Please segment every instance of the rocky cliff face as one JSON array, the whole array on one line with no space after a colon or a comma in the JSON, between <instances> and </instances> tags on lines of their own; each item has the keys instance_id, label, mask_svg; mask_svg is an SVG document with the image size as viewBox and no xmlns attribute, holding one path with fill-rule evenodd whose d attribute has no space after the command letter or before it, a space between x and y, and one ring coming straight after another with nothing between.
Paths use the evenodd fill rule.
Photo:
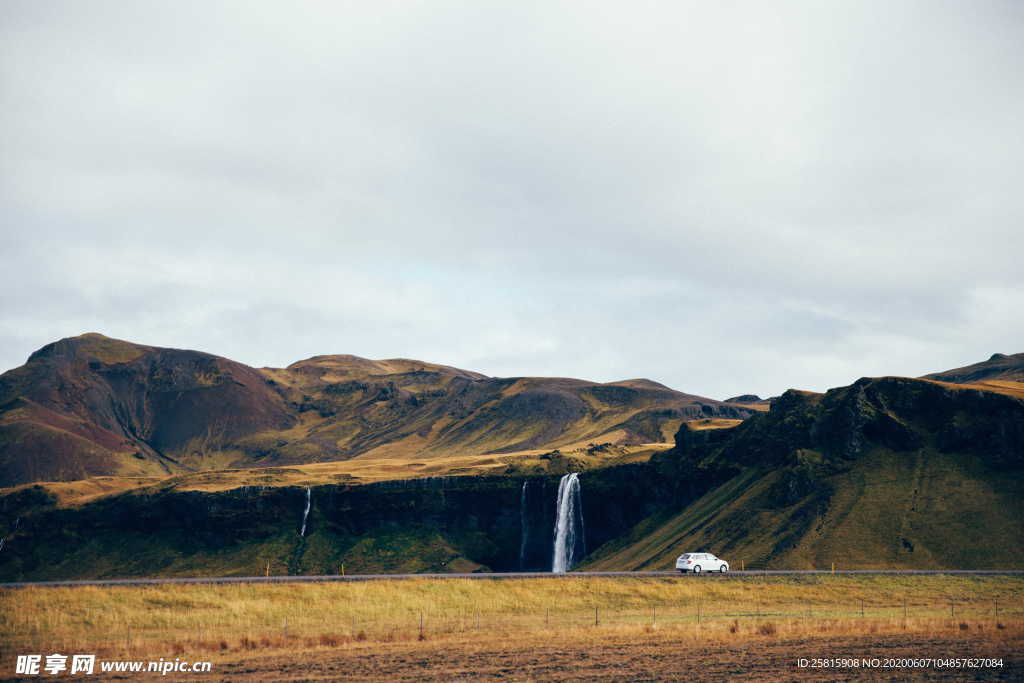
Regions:
<instances>
[{"instance_id":1,"label":"rocky cliff face","mask_svg":"<svg viewBox=\"0 0 1024 683\"><path fill-rule=\"evenodd\" d=\"M703 432L682 427L676 435L676 447L663 457L678 457L704 465L784 467L795 463L799 453L808 449L821 455L821 463L840 468L876 447L897 451L912 451L928 446L947 453L970 453L984 456L992 465L1024 466L1024 399L1000 393L907 378L864 378L847 387L838 388L822 394L789 390L774 402L769 413L755 416L733 429Z\"/></svg>"},{"instance_id":2,"label":"rocky cliff face","mask_svg":"<svg viewBox=\"0 0 1024 683\"><path fill-rule=\"evenodd\" d=\"M684 425L677 435L674 449L655 455L652 461L679 481L725 482L717 486L696 488L697 501L672 515L649 518L628 534L596 552L587 567L595 569L669 568L675 551L710 549L753 567L826 568L833 562L849 568L940 568L944 567L1019 568L1024 562L1024 399L1003 392L1002 384L993 390L929 380L888 377L863 380L822 394L789 390L772 404L771 412L751 418L730 430L696 431Z\"/></svg>"},{"instance_id":3,"label":"rocky cliff face","mask_svg":"<svg viewBox=\"0 0 1024 683\"><path fill-rule=\"evenodd\" d=\"M773 403L770 413L755 416L731 430L693 431L684 425L676 434L676 448L654 457L665 466L673 462L680 478L693 471L715 471L734 476L746 468L772 469L780 482L772 488L775 503L786 505L813 494L819 499L816 505L825 505L832 486L828 479L853 468L859 460L874 452L913 453L933 452L980 458L991 471L1020 472L1024 466L1024 399L999 393L908 378L862 378L850 386L834 389L824 394L789 390Z\"/></svg>"},{"instance_id":4,"label":"rocky cliff face","mask_svg":"<svg viewBox=\"0 0 1024 683\"><path fill-rule=\"evenodd\" d=\"M306 489L249 487L216 493L164 491L108 497L78 508L59 509L41 488L27 487L0 499L0 536L11 529L0 557L0 580L140 576L263 574L268 563L275 573L310 574L337 573L343 563L351 573L410 571L550 571L558 476L543 477L455 477L398 481L360 486L321 486L311 489L312 504L305 536L300 536ZM594 549L625 533L644 518L686 502L674 488L662 486L666 474L653 464L634 464L583 473L581 477L586 547ZM527 484L526 507L522 496L524 480Z\"/></svg>"}]
</instances>

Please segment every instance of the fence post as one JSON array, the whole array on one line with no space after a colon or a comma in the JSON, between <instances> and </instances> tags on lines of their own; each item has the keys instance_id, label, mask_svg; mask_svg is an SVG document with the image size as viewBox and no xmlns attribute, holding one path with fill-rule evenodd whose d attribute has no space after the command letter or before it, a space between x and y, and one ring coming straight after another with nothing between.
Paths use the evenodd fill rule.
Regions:
<instances>
[{"instance_id":1,"label":"fence post","mask_svg":"<svg viewBox=\"0 0 1024 683\"><path fill-rule=\"evenodd\" d=\"M287 630L287 617L285 617L283 621L283 625L282 630L283 638L287 639L288 635Z\"/></svg>"},{"instance_id":2,"label":"fence post","mask_svg":"<svg viewBox=\"0 0 1024 683\"><path fill-rule=\"evenodd\" d=\"M594 623L595 627L598 626L599 622L598 607L595 606L594 611Z\"/></svg>"},{"instance_id":3,"label":"fence post","mask_svg":"<svg viewBox=\"0 0 1024 683\"><path fill-rule=\"evenodd\" d=\"M656 626L656 606L652 606L652 626Z\"/></svg>"},{"instance_id":4,"label":"fence post","mask_svg":"<svg viewBox=\"0 0 1024 683\"><path fill-rule=\"evenodd\" d=\"M547 607L545 610L545 627L548 627L549 623L549 610ZM479 620L479 615L478 618Z\"/></svg>"},{"instance_id":5,"label":"fence post","mask_svg":"<svg viewBox=\"0 0 1024 683\"><path fill-rule=\"evenodd\" d=\"M865 615L864 610L864 600L862 597L860 601L861 603L861 615L862 619Z\"/></svg>"},{"instance_id":6,"label":"fence post","mask_svg":"<svg viewBox=\"0 0 1024 683\"><path fill-rule=\"evenodd\" d=\"M952 619L954 616L954 603L951 599L950 602L950 615Z\"/></svg>"},{"instance_id":7,"label":"fence post","mask_svg":"<svg viewBox=\"0 0 1024 683\"><path fill-rule=\"evenodd\" d=\"M424 616L422 612L420 612L419 619L419 640L424 640Z\"/></svg>"}]
</instances>

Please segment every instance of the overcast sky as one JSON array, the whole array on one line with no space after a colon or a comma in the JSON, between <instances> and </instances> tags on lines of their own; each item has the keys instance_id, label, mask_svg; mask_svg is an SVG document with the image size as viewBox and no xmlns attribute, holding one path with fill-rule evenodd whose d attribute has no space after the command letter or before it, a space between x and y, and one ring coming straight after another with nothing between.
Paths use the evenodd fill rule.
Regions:
<instances>
[{"instance_id":1,"label":"overcast sky","mask_svg":"<svg viewBox=\"0 0 1024 683\"><path fill-rule=\"evenodd\" d=\"M777 394L789 387L823 390L868 375L917 375L1024 350L1024 86L1024 3L1016 2L552 2L187 2L2 0L0 21L0 370L16 367L45 342L90 331L154 345L201 349L257 366L282 366L315 354L350 353L373 358L412 357L502 376L557 375L604 381L646 376L681 390L722 398L739 393Z\"/></svg>"}]
</instances>

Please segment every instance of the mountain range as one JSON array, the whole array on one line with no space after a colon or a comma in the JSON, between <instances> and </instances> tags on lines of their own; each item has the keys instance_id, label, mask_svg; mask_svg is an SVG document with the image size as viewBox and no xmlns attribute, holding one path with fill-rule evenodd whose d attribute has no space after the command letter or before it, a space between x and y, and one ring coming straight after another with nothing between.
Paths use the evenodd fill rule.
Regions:
<instances>
[{"instance_id":1,"label":"mountain range","mask_svg":"<svg viewBox=\"0 0 1024 683\"><path fill-rule=\"evenodd\" d=\"M765 402L725 402L680 392L645 378L603 384L568 378L497 378L451 367L407 359L371 360L349 355L321 355L281 368L255 368L207 353L147 346L91 333L50 343L32 354L25 365L0 375L0 487L39 481L73 481L99 476L163 476L202 471L387 458L499 454L594 444L627 445L669 442L682 421L702 418L743 419L768 406Z\"/></svg>"},{"instance_id":2,"label":"mountain range","mask_svg":"<svg viewBox=\"0 0 1024 683\"><path fill-rule=\"evenodd\" d=\"M598 383L556 378L497 378L412 360L373 361L351 356L318 356L282 369L256 369L208 354L144 346L91 334L49 344L0 379L0 463L7 488L0 488L0 577L12 580L102 577L335 573L344 564L352 573L549 570L556 496L563 474L580 471L583 569L668 569L679 551L710 551L746 568L1024 568L1024 354L996 354L981 363L920 377L868 377L824 393L790 390L769 402L747 395L722 402L677 392L649 380ZM351 474L358 464L379 468L371 478Z\"/></svg>"}]
</instances>

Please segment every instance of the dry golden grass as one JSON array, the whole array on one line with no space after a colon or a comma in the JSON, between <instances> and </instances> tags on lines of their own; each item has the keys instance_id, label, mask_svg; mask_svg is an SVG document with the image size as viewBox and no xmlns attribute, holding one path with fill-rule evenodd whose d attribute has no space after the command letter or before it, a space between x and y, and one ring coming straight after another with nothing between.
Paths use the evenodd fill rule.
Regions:
<instances>
[{"instance_id":1,"label":"dry golden grass","mask_svg":"<svg viewBox=\"0 0 1024 683\"><path fill-rule=\"evenodd\" d=\"M984 380L976 382L959 384L936 380L924 379L926 381L941 385L947 388L957 390L979 390L1003 394L1019 398L1024 398L1024 382L1005 380Z\"/></svg>"},{"instance_id":2,"label":"dry golden grass","mask_svg":"<svg viewBox=\"0 0 1024 683\"><path fill-rule=\"evenodd\" d=\"M0 592L0 643L5 651L94 651L108 655L163 656L172 653L233 652L255 649L287 650L404 641L473 638L478 643L542 641L556 633L567 642L583 643L656 631L704 641L902 633L970 632L976 636L1024 632L1024 580L1018 577L902 576L810 576L741 578L717 577L511 579L507 580L424 579L321 584L251 584L7 589Z\"/></svg>"},{"instance_id":3,"label":"dry golden grass","mask_svg":"<svg viewBox=\"0 0 1024 683\"><path fill-rule=\"evenodd\" d=\"M166 477L158 476L128 477L121 476L104 476L66 482L43 482L21 485L0 490L0 496L35 486L41 486L55 496L60 506L68 506L84 504L101 497L120 493L163 481Z\"/></svg>"},{"instance_id":4,"label":"dry golden grass","mask_svg":"<svg viewBox=\"0 0 1024 683\"><path fill-rule=\"evenodd\" d=\"M391 457L384 452L373 458L365 455L351 460L257 468L215 469L166 477L153 476L131 477L108 476L69 482L40 482L0 490L0 496L31 486L41 486L54 495L62 508L85 504L101 497L149 487L191 491L218 492L246 486L312 486L343 483L362 484L390 480L448 476L477 476L506 474L511 469L544 471L548 462L538 457L551 450L539 449L498 455L488 454L439 457ZM561 453L595 467L647 461L654 453L672 447L671 442L612 447L605 451L587 452L587 443Z\"/></svg>"},{"instance_id":5,"label":"dry golden grass","mask_svg":"<svg viewBox=\"0 0 1024 683\"><path fill-rule=\"evenodd\" d=\"M692 431L697 431L711 429L718 429L731 428L736 426L743 421L738 419L714 418L704 418L687 422L688 428Z\"/></svg>"},{"instance_id":6,"label":"dry golden grass","mask_svg":"<svg viewBox=\"0 0 1024 683\"><path fill-rule=\"evenodd\" d=\"M107 363L123 363L132 361L144 354L149 347L107 337L97 333L86 333L77 338L82 341L79 349Z\"/></svg>"}]
</instances>

